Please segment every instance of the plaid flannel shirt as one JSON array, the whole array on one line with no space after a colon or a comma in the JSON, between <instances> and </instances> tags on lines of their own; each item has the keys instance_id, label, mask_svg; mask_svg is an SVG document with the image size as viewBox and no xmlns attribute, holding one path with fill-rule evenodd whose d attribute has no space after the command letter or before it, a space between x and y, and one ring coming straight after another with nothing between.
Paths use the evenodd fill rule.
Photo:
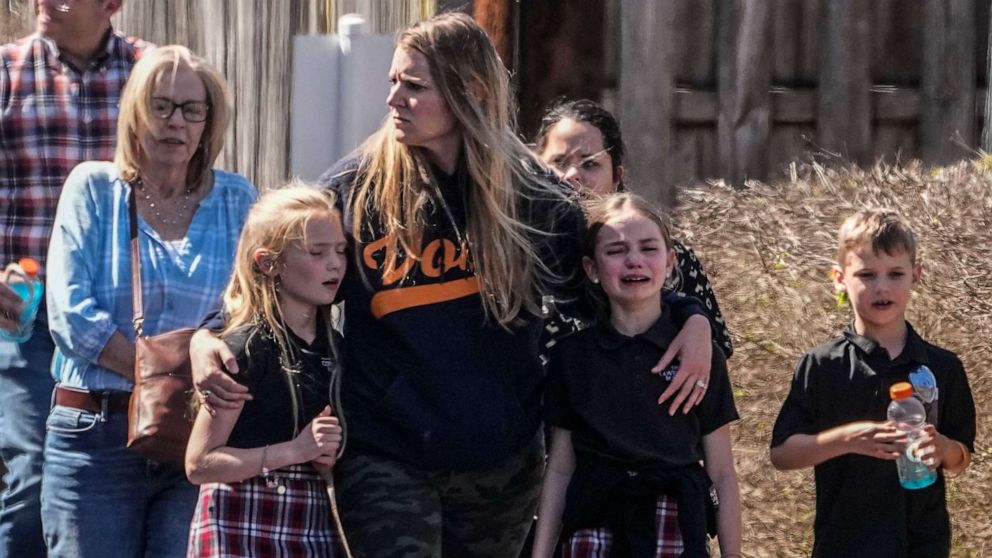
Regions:
<instances>
[{"instance_id":1,"label":"plaid flannel shirt","mask_svg":"<svg viewBox=\"0 0 992 558\"><path fill-rule=\"evenodd\" d=\"M120 94L134 64L149 44L109 30L103 49L84 69L78 69L61 59L57 45L51 40L36 33L0 48L0 266L23 257L32 257L45 264L51 230L64 180L78 163L89 160L109 160L113 159L116 142L116 126Z\"/></svg>"}]
</instances>

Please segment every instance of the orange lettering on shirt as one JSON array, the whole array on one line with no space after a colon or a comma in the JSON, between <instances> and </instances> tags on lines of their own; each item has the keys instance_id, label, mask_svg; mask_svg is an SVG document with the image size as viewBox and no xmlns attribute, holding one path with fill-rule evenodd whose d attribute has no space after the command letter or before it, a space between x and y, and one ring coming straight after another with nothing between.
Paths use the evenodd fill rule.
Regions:
<instances>
[{"instance_id":1,"label":"orange lettering on shirt","mask_svg":"<svg viewBox=\"0 0 992 558\"><path fill-rule=\"evenodd\" d=\"M391 236L387 235L366 245L363 251L363 260L366 267L370 269L378 269L381 265L375 260L374 255L381 250L385 250L383 262L389 261L393 256L394 250L391 243ZM387 286L395 283L405 277L415 264L415 258L411 257L405 257L402 262L395 268L389 272L384 271L382 275L382 285Z\"/></svg>"},{"instance_id":2,"label":"orange lettering on shirt","mask_svg":"<svg viewBox=\"0 0 992 558\"><path fill-rule=\"evenodd\" d=\"M460 251L458 251L456 245L451 241L447 239L440 239L430 242L424 250L421 262L421 270L424 275L433 278L440 277L442 273L457 267L463 270L467 270L467 260L468 250L467 245L463 244ZM443 262L437 262L437 252L443 245Z\"/></svg>"},{"instance_id":3,"label":"orange lettering on shirt","mask_svg":"<svg viewBox=\"0 0 992 558\"><path fill-rule=\"evenodd\" d=\"M443 302L480 293L478 281L474 276L434 284L405 286L379 291L372 298L371 304L373 316L380 318L390 313L409 308ZM435 239L428 243L420 254L407 254L396 268L387 272L382 270L382 286L386 287L397 283L406 277L419 261L420 271L424 278L438 279L447 271L453 269L468 270L468 244L462 244L459 250L455 243L447 239ZM369 243L362 249L363 263L367 268L380 271L385 264L376 259L377 254L383 256L382 262L389 261L394 252L389 235ZM443 250L442 256L438 262L438 250Z\"/></svg>"},{"instance_id":4,"label":"orange lettering on shirt","mask_svg":"<svg viewBox=\"0 0 992 558\"><path fill-rule=\"evenodd\" d=\"M478 279L474 277L466 278L442 283L398 288L381 291L372 296L371 307L373 315L377 320L390 313L406 309L449 301L479 293Z\"/></svg>"}]
</instances>

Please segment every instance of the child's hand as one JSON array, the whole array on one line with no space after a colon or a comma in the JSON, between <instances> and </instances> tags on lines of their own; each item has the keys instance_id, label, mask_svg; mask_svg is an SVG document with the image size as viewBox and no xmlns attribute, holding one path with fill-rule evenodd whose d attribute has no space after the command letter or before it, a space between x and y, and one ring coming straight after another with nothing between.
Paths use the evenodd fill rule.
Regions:
<instances>
[{"instance_id":1,"label":"child's hand","mask_svg":"<svg viewBox=\"0 0 992 558\"><path fill-rule=\"evenodd\" d=\"M860 421L851 423L843 427L844 440L850 446L850 453L854 453L885 460L895 460L901 455L906 445L907 439L906 434L898 431L894 423L890 421L875 422L871 421Z\"/></svg>"},{"instance_id":2,"label":"child's hand","mask_svg":"<svg viewBox=\"0 0 992 558\"><path fill-rule=\"evenodd\" d=\"M918 458L932 470L938 469L943 463L943 457L946 453L941 443L943 440L936 430L935 426L927 423L922 430L923 434L915 448L914 453Z\"/></svg>"},{"instance_id":3,"label":"child's hand","mask_svg":"<svg viewBox=\"0 0 992 558\"><path fill-rule=\"evenodd\" d=\"M296 438L294 442L300 458L300 463L311 462L328 466L333 465L342 440L342 433L338 418L331 416L330 406L325 406L321 413L310 422Z\"/></svg>"}]
</instances>

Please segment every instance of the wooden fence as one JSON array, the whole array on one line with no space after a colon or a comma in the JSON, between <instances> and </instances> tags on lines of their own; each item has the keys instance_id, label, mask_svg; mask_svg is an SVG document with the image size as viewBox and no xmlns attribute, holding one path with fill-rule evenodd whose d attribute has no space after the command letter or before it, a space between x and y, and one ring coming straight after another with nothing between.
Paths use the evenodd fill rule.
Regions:
<instances>
[{"instance_id":1,"label":"wooden fence","mask_svg":"<svg viewBox=\"0 0 992 558\"><path fill-rule=\"evenodd\" d=\"M582 0L546 0L520 3L518 76L522 128L530 138L546 105L559 96L596 98L620 115L629 149L628 177L637 188L660 200L671 200L673 185L721 177L738 184L746 178L767 178L781 173L789 161L816 156L865 164L916 158L938 165L969 155L978 144L986 76L990 0ZM476 0L476 4L510 4L513 0Z\"/></svg>"},{"instance_id":2,"label":"wooden fence","mask_svg":"<svg viewBox=\"0 0 992 558\"><path fill-rule=\"evenodd\" d=\"M655 197L671 199L670 184L718 176L738 184L746 178L765 178L781 170L787 162L808 157L810 152L867 165L875 161L917 158L940 165L970 155L979 142L986 73L985 67L989 14L989 0L624 0L606 8L619 10L620 30L618 108L630 146L631 180L653 184Z\"/></svg>"},{"instance_id":3,"label":"wooden fence","mask_svg":"<svg viewBox=\"0 0 992 558\"><path fill-rule=\"evenodd\" d=\"M514 0L290 0L275 2L236 0L128 0L114 23L127 32L159 43L180 42L192 46L223 70L236 90L237 119L222 163L264 186L282 180L287 168L288 58L290 35L302 32L326 32L339 14L356 10L370 19L373 31L388 32L439 7L472 10L490 29L514 70L521 103L523 132L530 137L543 108L557 95L598 98L620 115L629 147L628 177L640 190L659 200L672 199L673 185L720 177L735 183L780 174L789 161L817 156L865 164L916 158L939 165L971 154L978 144L987 76L990 0L547 0L518 2ZM10 7L2 24L13 27L32 9L28 0L0 0Z\"/></svg>"}]
</instances>

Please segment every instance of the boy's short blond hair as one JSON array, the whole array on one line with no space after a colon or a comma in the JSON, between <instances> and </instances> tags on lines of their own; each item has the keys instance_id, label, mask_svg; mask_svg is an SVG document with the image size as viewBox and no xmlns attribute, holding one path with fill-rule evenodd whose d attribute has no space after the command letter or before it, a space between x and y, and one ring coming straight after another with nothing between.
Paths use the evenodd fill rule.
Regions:
<instances>
[{"instance_id":1,"label":"boy's short blond hair","mask_svg":"<svg viewBox=\"0 0 992 558\"><path fill-rule=\"evenodd\" d=\"M856 213L845 220L839 229L837 262L840 267L844 267L848 253L863 246L870 246L876 254L883 252L892 255L902 252L908 254L912 265L916 264L917 249L914 235L907 221L894 211L887 209L870 209Z\"/></svg>"}]
</instances>

